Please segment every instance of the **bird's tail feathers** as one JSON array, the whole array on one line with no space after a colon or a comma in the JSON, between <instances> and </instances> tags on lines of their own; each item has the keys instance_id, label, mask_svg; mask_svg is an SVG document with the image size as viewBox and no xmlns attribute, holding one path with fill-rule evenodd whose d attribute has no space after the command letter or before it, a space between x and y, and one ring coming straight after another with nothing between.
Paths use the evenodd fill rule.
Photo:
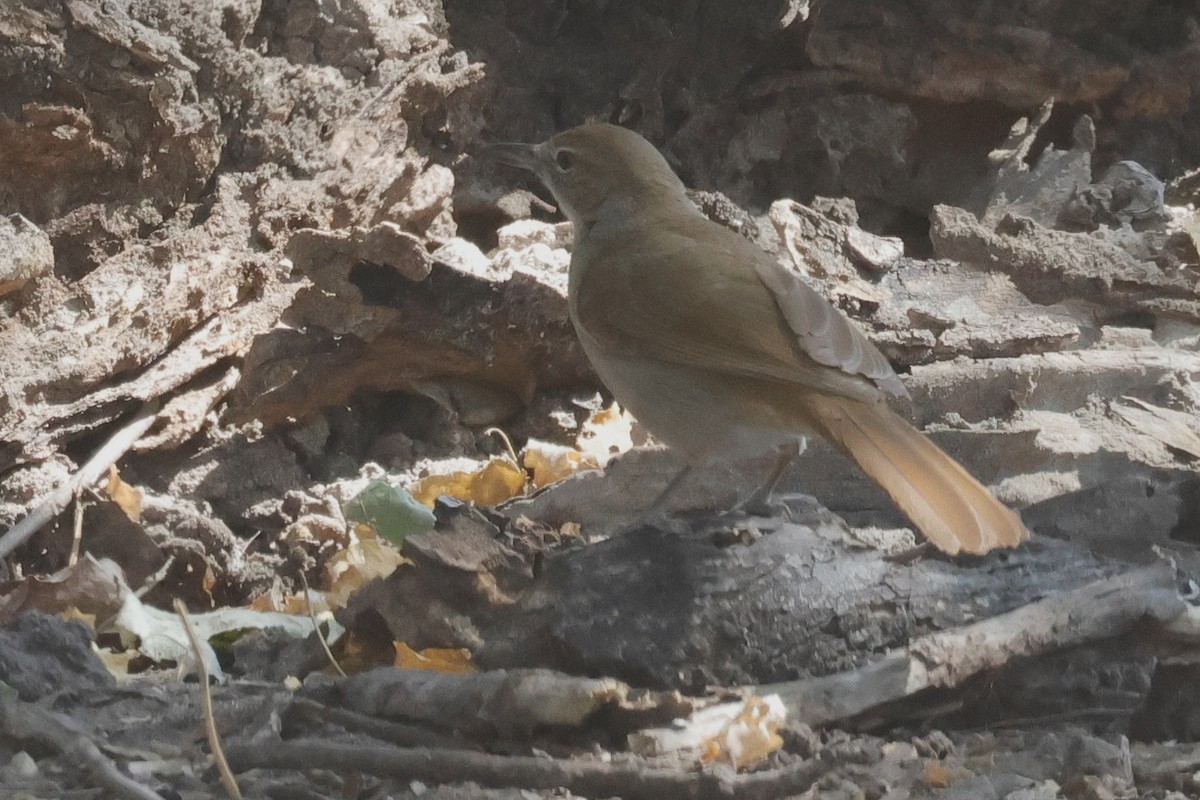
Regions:
<instances>
[{"instance_id":1,"label":"bird's tail feathers","mask_svg":"<svg viewBox=\"0 0 1200 800\"><path fill-rule=\"evenodd\" d=\"M1002 504L960 464L940 449L926 436L885 406L844 399L813 397L805 403L811 426L851 458L879 484L934 545L944 552L982 554L999 547L1014 547L1029 535L1018 514Z\"/></svg>"}]
</instances>

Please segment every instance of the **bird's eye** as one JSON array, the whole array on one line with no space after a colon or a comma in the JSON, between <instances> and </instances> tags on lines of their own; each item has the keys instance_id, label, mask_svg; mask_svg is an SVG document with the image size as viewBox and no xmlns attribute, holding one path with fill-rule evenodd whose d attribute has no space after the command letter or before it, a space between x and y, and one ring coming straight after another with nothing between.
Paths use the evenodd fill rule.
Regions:
<instances>
[{"instance_id":1,"label":"bird's eye","mask_svg":"<svg viewBox=\"0 0 1200 800\"><path fill-rule=\"evenodd\" d=\"M555 162L560 171L568 171L574 167L576 162L575 154L571 151L563 149L557 152L554 157Z\"/></svg>"}]
</instances>

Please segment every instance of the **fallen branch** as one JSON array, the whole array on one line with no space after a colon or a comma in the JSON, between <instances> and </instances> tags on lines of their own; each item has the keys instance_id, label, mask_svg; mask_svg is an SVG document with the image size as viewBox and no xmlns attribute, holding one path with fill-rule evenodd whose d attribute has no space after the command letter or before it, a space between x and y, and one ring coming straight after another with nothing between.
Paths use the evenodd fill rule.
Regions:
<instances>
[{"instance_id":1,"label":"fallen branch","mask_svg":"<svg viewBox=\"0 0 1200 800\"><path fill-rule=\"evenodd\" d=\"M338 697L330 702L363 714L392 719L401 719L457 731L469 736L494 736L549 727L559 729L583 726L595 713L603 712L609 726L663 724L692 713L695 703L675 692L639 692L612 678L586 678L543 669L519 669L457 674L420 670L381 667L349 677L337 685Z\"/></svg>"},{"instance_id":2,"label":"fallen branch","mask_svg":"<svg viewBox=\"0 0 1200 800\"><path fill-rule=\"evenodd\" d=\"M113 434L71 478L52 492L46 499L19 523L10 528L0 539L0 558L6 557L64 509L79 491L94 484L106 470L130 449L153 424L159 407L158 401L152 401L144 405L130 422Z\"/></svg>"},{"instance_id":3,"label":"fallen branch","mask_svg":"<svg viewBox=\"0 0 1200 800\"><path fill-rule=\"evenodd\" d=\"M1146 617L1168 624L1188 611L1175 585L1175 570L1165 561L1083 585L974 624L917 638L905 649L895 651L859 669L818 678L752 687L757 694L779 693L792 718L814 725L835 722L933 687L950 688L983 671L998 668L1015 658L1035 656L1096 640L1121 635Z\"/></svg>"},{"instance_id":4,"label":"fallen branch","mask_svg":"<svg viewBox=\"0 0 1200 800\"><path fill-rule=\"evenodd\" d=\"M256 768L300 770L325 769L340 772L361 772L373 775L443 784L479 783L484 786L541 790L562 788L574 795L596 798L621 797L630 800L723 800L734 797L744 800L771 800L801 793L840 763L833 752L786 767L739 776L731 770L687 771L647 766L641 761L619 764L522 756L506 756L431 748L409 749L385 746L331 743L324 740L301 740L269 744L249 741L230 743L228 750L230 763L237 772Z\"/></svg>"},{"instance_id":5,"label":"fallen branch","mask_svg":"<svg viewBox=\"0 0 1200 800\"><path fill-rule=\"evenodd\" d=\"M34 704L21 701L14 697L0 695L0 731L5 739L32 740L49 747L63 755L67 764L83 768L88 771L97 785L113 797L129 800L164 800L161 795L122 773L113 761L104 755L88 735L76 727L74 721L56 715Z\"/></svg>"}]
</instances>

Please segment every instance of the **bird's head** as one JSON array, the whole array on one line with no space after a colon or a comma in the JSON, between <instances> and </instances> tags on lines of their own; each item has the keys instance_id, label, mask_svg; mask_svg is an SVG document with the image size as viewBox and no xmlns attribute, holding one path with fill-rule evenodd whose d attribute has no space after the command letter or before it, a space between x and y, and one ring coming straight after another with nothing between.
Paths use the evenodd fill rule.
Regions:
<instances>
[{"instance_id":1,"label":"bird's head","mask_svg":"<svg viewBox=\"0 0 1200 800\"><path fill-rule=\"evenodd\" d=\"M655 147L639 134L621 127L605 123L589 123L560 133L541 144L496 144L490 150L499 161L533 171L553 194L562 212L577 226L589 226L605 213L639 214L656 203L686 201L684 186Z\"/></svg>"}]
</instances>

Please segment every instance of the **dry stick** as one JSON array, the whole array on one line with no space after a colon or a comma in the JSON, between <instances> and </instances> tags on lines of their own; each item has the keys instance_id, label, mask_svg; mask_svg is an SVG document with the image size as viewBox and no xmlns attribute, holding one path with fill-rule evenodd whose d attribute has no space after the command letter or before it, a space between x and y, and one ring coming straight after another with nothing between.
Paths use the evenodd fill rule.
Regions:
<instances>
[{"instance_id":1,"label":"dry stick","mask_svg":"<svg viewBox=\"0 0 1200 800\"><path fill-rule=\"evenodd\" d=\"M335 706L329 706L307 698L294 698L289 707L298 717L318 723L332 723L352 732L363 733L381 741L403 747L427 747L452 750L482 751L482 747L478 743L464 739L459 739L418 725L382 719Z\"/></svg>"},{"instance_id":2,"label":"dry stick","mask_svg":"<svg viewBox=\"0 0 1200 800\"><path fill-rule=\"evenodd\" d=\"M727 773L674 770L637 763L619 764L522 756L506 756L436 748L404 748L333 743L323 739L271 743L243 741L231 742L229 752L231 763L239 772L255 768L307 770L320 769L363 772L374 775L442 784L474 782L491 787L509 787L536 790L563 788L574 794L594 798L620 797L629 800L772 800L802 793L839 764L839 759L822 757L782 768L740 776Z\"/></svg>"},{"instance_id":3,"label":"dry stick","mask_svg":"<svg viewBox=\"0 0 1200 800\"><path fill-rule=\"evenodd\" d=\"M306 607L315 632L322 647L329 661L339 675L344 678L348 677L346 673L335 658L317 619L313 608L311 591L305 573L301 570L299 574L305 590Z\"/></svg>"},{"instance_id":4,"label":"dry stick","mask_svg":"<svg viewBox=\"0 0 1200 800\"><path fill-rule=\"evenodd\" d=\"M131 448L152 425L160 403L156 400L144 405L130 422L115 433L96 452L70 479L56 489L36 508L19 523L10 528L0 539L0 559L8 556L69 504L72 498L82 489L95 483L108 468Z\"/></svg>"},{"instance_id":5,"label":"dry stick","mask_svg":"<svg viewBox=\"0 0 1200 800\"><path fill-rule=\"evenodd\" d=\"M907 646L859 669L818 678L752 687L757 694L779 693L792 718L813 725L834 722L933 687L950 688L983 671L1000 667L1017 657L1036 655L1122 634L1146 618L1168 623L1185 617L1187 607L1175 586L1175 569L1165 561L1086 584L968 626L918 637Z\"/></svg>"},{"instance_id":6,"label":"dry stick","mask_svg":"<svg viewBox=\"0 0 1200 800\"><path fill-rule=\"evenodd\" d=\"M224 753L216 726L208 674L200 641L191 621L184 602L177 597L174 601L174 608L181 619L196 658L197 674L201 689L201 698L206 734L215 763L226 791L232 796L240 800L242 796L235 777L230 769Z\"/></svg>"},{"instance_id":7,"label":"dry stick","mask_svg":"<svg viewBox=\"0 0 1200 800\"><path fill-rule=\"evenodd\" d=\"M157 571L145 579L140 587L134 591L134 596L140 599L156 587L168 575L176 560L176 556L171 554Z\"/></svg>"},{"instance_id":8,"label":"dry stick","mask_svg":"<svg viewBox=\"0 0 1200 800\"><path fill-rule=\"evenodd\" d=\"M0 732L8 739L34 740L61 753L69 765L83 767L90 773L95 782L111 796L131 800L164 800L162 796L121 772L113 761L105 756L91 738L77 726L75 721L50 712L40 706L8 696L0 696Z\"/></svg>"}]
</instances>

